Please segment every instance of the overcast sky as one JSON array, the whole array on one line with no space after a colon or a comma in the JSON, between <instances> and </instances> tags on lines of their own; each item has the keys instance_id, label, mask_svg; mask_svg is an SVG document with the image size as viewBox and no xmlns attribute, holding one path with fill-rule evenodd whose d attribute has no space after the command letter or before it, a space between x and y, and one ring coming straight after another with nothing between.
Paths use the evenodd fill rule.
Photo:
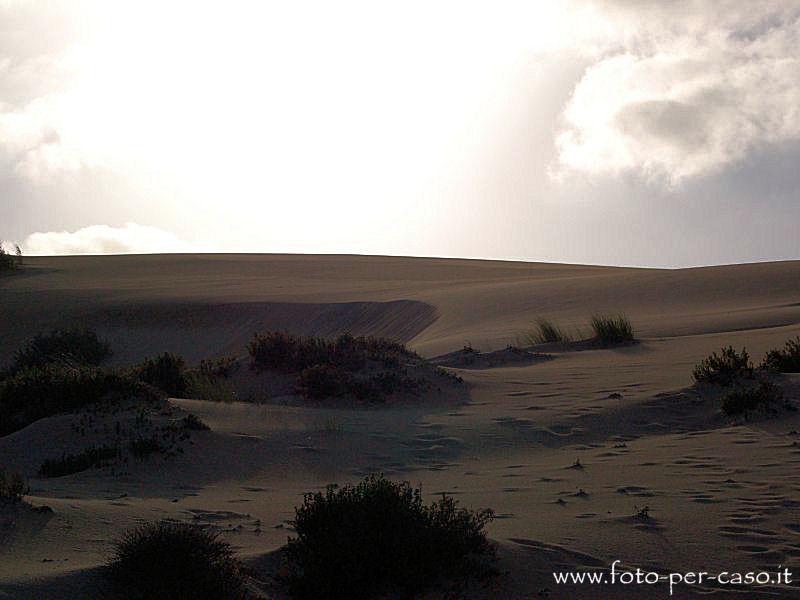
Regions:
<instances>
[{"instance_id":1,"label":"overcast sky","mask_svg":"<svg viewBox=\"0 0 800 600\"><path fill-rule=\"evenodd\" d=\"M681 266L798 258L800 215L800 2L624 0L557 2L380 1L208 2L55 2L0 0L0 239L18 241L29 254L209 251L362 253L521 259L626 265Z\"/></svg>"}]
</instances>

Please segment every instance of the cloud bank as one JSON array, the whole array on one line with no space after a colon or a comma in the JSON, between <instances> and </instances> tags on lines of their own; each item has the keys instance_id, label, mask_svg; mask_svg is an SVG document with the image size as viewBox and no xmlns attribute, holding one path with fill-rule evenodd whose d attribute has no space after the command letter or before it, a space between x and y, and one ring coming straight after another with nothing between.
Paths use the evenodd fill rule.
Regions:
<instances>
[{"instance_id":1,"label":"cloud bank","mask_svg":"<svg viewBox=\"0 0 800 600\"><path fill-rule=\"evenodd\" d=\"M606 21L597 26L607 32L604 45L591 47L597 53L576 86L563 114L563 124L555 139L558 156L555 172L573 171L605 175L633 171L673 185L694 177L716 173L745 159L749 155L770 145L800 140L800 54L800 4L793 2L760 2L679 0L672 2L611 2L595 3Z\"/></svg>"},{"instance_id":2,"label":"cloud bank","mask_svg":"<svg viewBox=\"0 0 800 600\"><path fill-rule=\"evenodd\" d=\"M154 227L139 225L135 223L127 223L121 227L113 227L106 225L96 225L85 227L73 232L41 232L33 233L24 240L22 247L25 254L32 255L114 254L134 254L190 252L198 250L191 245L181 240L173 233Z\"/></svg>"}]
</instances>

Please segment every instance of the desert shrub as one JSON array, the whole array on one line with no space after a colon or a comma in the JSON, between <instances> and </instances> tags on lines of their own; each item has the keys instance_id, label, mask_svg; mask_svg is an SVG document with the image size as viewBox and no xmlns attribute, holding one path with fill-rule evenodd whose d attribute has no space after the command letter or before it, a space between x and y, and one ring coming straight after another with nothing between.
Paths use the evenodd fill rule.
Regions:
<instances>
[{"instance_id":1,"label":"desert shrub","mask_svg":"<svg viewBox=\"0 0 800 600\"><path fill-rule=\"evenodd\" d=\"M170 396L184 396L189 385L188 374L183 358L173 353L166 352L154 358L147 358L134 369L137 378L161 390Z\"/></svg>"},{"instance_id":2,"label":"desert shrub","mask_svg":"<svg viewBox=\"0 0 800 600\"><path fill-rule=\"evenodd\" d=\"M16 270L21 264L21 251L18 253L16 258L8 251L5 248L2 242L0 242L0 273L2 273Z\"/></svg>"},{"instance_id":3,"label":"desert shrub","mask_svg":"<svg viewBox=\"0 0 800 600\"><path fill-rule=\"evenodd\" d=\"M795 339L787 341L783 348L770 350L767 354L762 363L761 367L767 370L775 372L800 372L800 336Z\"/></svg>"},{"instance_id":4,"label":"desert shrub","mask_svg":"<svg viewBox=\"0 0 800 600\"><path fill-rule=\"evenodd\" d=\"M112 353L109 344L99 339L95 332L87 329L73 328L74 329L54 330L45 334L41 332L15 353L10 372L14 373L24 369L54 363L79 366L97 366L110 357Z\"/></svg>"},{"instance_id":5,"label":"desert shrub","mask_svg":"<svg viewBox=\"0 0 800 600\"><path fill-rule=\"evenodd\" d=\"M99 446L89 448L78 454L63 454L59 459L49 459L44 461L40 467L38 473L40 477L48 478L59 477L83 471L93 467L101 467L120 457L120 449L114 446Z\"/></svg>"},{"instance_id":6,"label":"desert shrub","mask_svg":"<svg viewBox=\"0 0 800 600\"><path fill-rule=\"evenodd\" d=\"M147 437L138 437L130 441L129 447L132 455L137 458L142 459L154 454L161 453L167 453L168 447L161 443L157 437L154 435Z\"/></svg>"},{"instance_id":7,"label":"desert shrub","mask_svg":"<svg viewBox=\"0 0 800 600\"><path fill-rule=\"evenodd\" d=\"M316 400L341 397L352 390L354 383L353 377L342 369L325 364L318 364L306 368L298 375L297 384L297 389L305 398Z\"/></svg>"},{"instance_id":8,"label":"desert shrub","mask_svg":"<svg viewBox=\"0 0 800 600\"><path fill-rule=\"evenodd\" d=\"M209 379L226 379L233 375L238 370L239 364L236 357L223 357L215 360L209 359L202 360L199 366L198 371L200 375Z\"/></svg>"},{"instance_id":9,"label":"desert shrub","mask_svg":"<svg viewBox=\"0 0 800 600\"><path fill-rule=\"evenodd\" d=\"M189 413L182 421L182 428L193 431L209 431L210 427L198 417L196 415Z\"/></svg>"},{"instance_id":10,"label":"desert shrub","mask_svg":"<svg viewBox=\"0 0 800 600\"><path fill-rule=\"evenodd\" d=\"M487 510L474 512L458 507L456 500L444 495L430 506L423 503L421 490L406 483L396 483L372 474L355 486L329 486L325 491L306 495L302 505L296 508L293 523L297 536L288 541L289 584L292 595L301 598L366 598L396 591L411 595L441 578L465 574L476 565L479 557L493 557L494 551L483 529L493 518L493 511Z\"/></svg>"},{"instance_id":11,"label":"desert shrub","mask_svg":"<svg viewBox=\"0 0 800 600\"><path fill-rule=\"evenodd\" d=\"M737 388L727 393L722 399L721 407L723 412L728 416L746 415L754 411L775 409L783 403L783 392L778 386L766 379L762 379L756 385Z\"/></svg>"},{"instance_id":12,"label":"desert shrub","mask_svg":"<svg viewBox=\"0 0 800 600\"><path fill-rule=\"evenodd\" d=\"M257 334L248 346L253 368L257 370L275 370L287 373L298 373L309 367L317 365L329 365L348 371L362 370L369 362L388 368L397 368L403 359L419 358L416 354L407 349L404 345L383 338L365 337L355 337L349 334L343 334L333 340L313 337L303 337L281 332L271 332L264 334Z\"/></svg>"},{"instance_id":13,"label":"desert shrub","mask_svg":"<svg viewBox=\"0 0 800 600\"><path fill-rule=\"evenodd\" d=\"M595 315L590 319L590 324L594 334L594 338L602 345L607 346L628 343L634 341L634 334L632 325L628 317L622 314L617 315Z\"/></svg>"},{"instance_id":14,"label":"desert shrub","mask_svg":"<svg viewBox=\"0 0 800 600\"><path fill-rule=\"evenodd\" d=\"M102 401L115 401L132 398L154 399L153 392L130 377L112 370L89 367L69 367L51 364L23 370L6 379L0 386L0 436L20 429L41 418L64 412L72 412Z\"/></svg>"},{"instance_id":15,"label":"desert shrub","mask_svg":"<svg viewBox=\"0 0 800 600\"><path fill-rule=\"evenodd\" d=\"M115 545L114 554L108 565L107 574L119 596L129 600L150 600L159 599L182 600L237 600L245 597L245 590L243 568L229 544L219 539L218 535L193 525L161 521L127 531Z\"/></svg>"},{"instance_id":16,"label":"desert shrub","mask_svg":"<svg viewBox=\"0 0 800 600\"><path fill-rule=\"evenodd\" d=\"M236 391L231 383L224 378L205 375L198 371L187 373L185 396L189 398L207 400L221 402L234 402L237 398Z\"/></svg>"},{"instance_id":17,"label":"desert shrub","mask_svg":"<svg viewBox=\"0 0 800 600\"><path fill-rule=\"evenodd\" d=\"M745 348L739 353L731 346L721 348L720 354L714 352L696 365L693 371L693 376L696 382L711 383L726 386L741 378L753 376L753 367Z\"/></svg>"},{"instance_id":18,"label":"desert shrub","mask_svg":"<svg viewBox=\"0 0 800 600\"><path fill-rule=\"evenodd\" d=\"M570 336L559 327L556 323L544 318L538 318L535 324L535 329L527 335L528 341L531 345L546 343L565 343L571 341Z\"/></svg>"},{"instance_id":19,"label":"desert shrub","mask_svg":"<svg viewBox=\"0 0 800 600\"><path fill-rule=\"evenodd\" d=\"M29 489L24 480L18 473L8 471L4 469L0 468L0 502L17 502L21 501L23 496L28 493Z\"/></svg>"}]
</instances>

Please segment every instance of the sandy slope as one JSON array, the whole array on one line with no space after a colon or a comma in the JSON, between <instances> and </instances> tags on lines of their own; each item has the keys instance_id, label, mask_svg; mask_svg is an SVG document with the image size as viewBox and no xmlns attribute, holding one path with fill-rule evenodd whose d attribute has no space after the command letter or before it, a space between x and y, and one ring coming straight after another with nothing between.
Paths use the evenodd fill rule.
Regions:
<instances>
[{"instance_id":1,"label":"sandy slope","mask_svg":"<svg viewBox=\"0 0 800 600\"><path fill-rule=\"evenodd\" d=\"M0 549L0 597L92 597L93 567L105 559L109 537L138 520L169 516L217 526L256 564L286 541L288 520L302 493L332 481L346 482L376 469L421 483L427 492L449 491L471 507L491 506L499 513L490 534L501 543L503 575L493 589L470 592L483 597L531 597L548 587L550 597L659 597L667 592L638 585L605 590L555 587L550 572L564 568L603 568L618 558L628 565L678 571L793 568L800 580L800 435L800 416L743 424L723 420L714 403L685 390L695 361L723 344L746 345L754 357L800 333L800 262L790 262L670 271L481 261L376 257L215 255L30 259L24 276L0 280L0 361L20 341L39 329L71 322L88 322L109 337L121 362L166 349L182 351L190 358L240 351L255 329L273 327L326 335L346 330L398 337L429 356L455 351L467 342L483 350L499 349L522 334L536 315L547 315L584 330L587 316L601 310L626 311L643 343L628 348L559 353L553 360L459 372L469 384L471 399L467 405L360 411L175 401L205 419L214 431L195 435L184 456L132 465L121 478L103 470L50 480L32 479L32 503L53 506L53 515L17 515L17 529ZM35 437L54 425L43 422L0 440L0 462L32 474L42 448ZM748 589L739 596L791 597L790 589ZM704 592L721 598L731 590L712 586L701 590L678 589L675 598ZM650 506L652 521L633 519L634 507ZM785 384L793 391L798 385L790 375ZM577 458L584 468L569 469Z\"/></svg>"}]
</instances>

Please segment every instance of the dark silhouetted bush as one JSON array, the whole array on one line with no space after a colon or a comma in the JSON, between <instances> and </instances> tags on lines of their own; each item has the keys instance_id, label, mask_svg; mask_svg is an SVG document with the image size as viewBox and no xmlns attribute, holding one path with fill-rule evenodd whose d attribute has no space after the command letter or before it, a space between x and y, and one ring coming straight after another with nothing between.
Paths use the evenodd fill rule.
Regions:
<instances>
[{"instance_id":1,"label":"dark silhouetted bush","mask_svg":"<svg viewBox=\"0 0 800 600\"><path fill-rule=\"evenodd\" d=\"M321 400L329 398L338 398L353 390L354 380L350 374L339 368L325 364L318 364L306 368L298 375L297 386L298 391L306 398L314 400Z\"/></svg>"},{"instance_id":2,"label":"dark silhouetted bush","mask_svg":"<svg viewBox=\"0 0 800 600\"><path fill-rule=\"evenodd\" d=\"M202 360L197 371L200 375L209 379L227 379L238 370L239 364L236 357L223 357L215 360L207 359Z\"/></svg>"},{"instance_id":3,"label":"dark silhouetted bush","mask_svg":"<svg viewBox=\"0 0 800 600\"><path fill-rule=\"evenodd\" d=\"M693 377L697 382L718 384L728 386L738 379L753 376L753 367L745 348L739 353L731 346L722 348L719 356L715 351L696 365L693 371Z\"/></svg>"},{"instance_id":4,"label":"dark silhouetted bush","mask_svg":"<svg viewBox=\"0 0 800 600\"><path fill-rule=\"evenodd\" d=\"M151 389L136 381L131 377L108 369L88 367L69 367L53 364L23 370L8 378L0 386L0 436L22 428L39 419L63 412L72 412L102 401L115 401L134 398L153 400L157 398Z\"/></svg>"},{"instance_id":5,"label":"dark silhouetted bush","mask_svg":"<svg viewBox=\"0 0 800 600\"><path fill-rule=\"evenodd\" d=\"M21 252L16 258L9 252L5 248L2 242L0 240L0 274L16 270L21 264Z\"/></svg>"},{"instance_id":6,"label":"dark silhouetted bush","mask_svg":"<svg viewBox=\"0 0 800 600\"><path fill-rule=\"evenodd\" d=\"M787 341L783 348L770 350L762 363L761 367L770 371L791 373L800 372L800 337Z\"/></svg>"},{"instance_id":7,"label":"dark silhouetted bush","mask_svg":"<svg viewBox=\"0 0 800 600\"><path fill-rule=\"evenodd\" d=\"M39 476L46 478L59 477L84 471L90 468L105 466L120 456L120 449L114 446L99 446L85 450L78 454L62 454L61 458L57 459L49 459L43 462L38 471Z\"/></svg>"},{"instance_id":8,"label":"dark silhouetted bush","mask_svg":"<svg viewBox=\"0 0 800 600\"><path fill-rule=\"evenodd\" d=\"M196 415L189 413L182 421L182 428L193 431L206 431L210 430L210 427L198 417Z\"/></svg>"},{"instance_id":9,"label":"dark silhouetted bush","mask_svg":"<svg viewBox=\"0 0 800 600\"><path fill-rule=\"evenodd\" d=\"M192 525L162 521L157 523L144 525L136 529L126 532L116 544L113 557L108 566L108 576L119 596L128 600L238 600L245 597L245 581L242 566L229 544L219 539L218 535Z\"/></svg>"},{"instance_id":10,"label":"dark silhouetted bush","mask_svg":"<svg viewBox=\"0 0 800 600\"><path fill-rule=\"evenodd\" d=\"M290 590L295 597L319 599L369 598L389 592L397 592L409 597L440 579L465 575L476 568L481 558L493 558L494 551L483 530L493 518L492 510L474 512L458 507L456 500L446 496L430 505L423 504L421 490L413 488L407 483L396 483L373 474L354 486L329 486L326 491L306 495L303 504L297 508L293 523L297 536L289 540L287 548Z\"/></svg>"},{"instance_id":11,"label":"dark silhouetted bush","mask_svg":"<svg viewBox=\"0 0 800 600\"><path fill-rule=\"evenodd\" d=\"M12 365L9 370L11 374L27 368L43 366L51 363L76 366L98 366L112 355L109 344L100 340L95 332L87 329L75 329L55 330L45 334L39 334L32 339L22 348L15 353Z\"/></svg>"},{"instance_id":12,"label":"dark silhouetted bush","mask_svg":"<svg viewBox=\"0 0 800 600\"><path fill-rule=\"evenodd\" d=\"M257 334L248 346L253 368L257 370L274 370L286 373L298 373L309 367L317 365L329 365L350 372L363 369L369 361L387 368L396 368L402 361L420 357L403 345L383 338L363 337L354 337L349 334L344 334L333 340L311 337L303 337L281 332L270 332L265 334Z\"/></svg>"},{"instance_id":13,"label":"dark silhouetted bush","mask_svg":"<svg viewBox=\"0 0 800 600\"><path fill-rule=\"evenodd\" d=\"M17 502L21 501L23 496L27 494L29 490L24 480L18 473L7 471L4 469L0 468L0 502Z\"/></svg>"},{"instance_id":14,"label":"dark silhouetted bush","mask_svg":"<svg viewBox=\"0 0 800 600\"><path fill-rule=\"evenodd\" d=\"M154 358L146 358L135 370L136 377L140 380L149 384L161 390L168 395L180 397L185 395L189 384L189 376L183 358L168 351Z\"/></svg>"},{"instance_id":15,"label":"dark silhouetted bush","mask_svg":"<svg viewBox=\"0 0 800 600\"><path fill-rule=\"evenodd\" d=\"M596 315L591 318L590 323L595 338L601 345L608 346L629 343L634 341L634 334L632 324L627 316L621 314L616 316L608 315Z\"/></svg>"},{"instance_id":16,"label":"dark silhouetted bush","mask_svg":"<svg viewBox=\"0 0 800 600\"><path fill-rule=\"evenodd\" d=\"M169 448L165 445L161 443L157 437L155 435L147 437L138 437L132 440L129 445L132 455L137 458L142 459L154 454L161 454L166 453Z\"/></svg>"},{"instance_id":17,"label":"dark silhouetted bush","mask_svg":"<svg viewBox=\"0 0 800 600\"><path fill-rule=\"evenodd\" d=\"M742 415L746 416L756 410L768 411L773 410L784 404L783 392L778 386L766 379L762 379L756 385L738 388L727 393L722 399L721 409L725 414L731 416Z\"/></svg>"}]
</instances>

